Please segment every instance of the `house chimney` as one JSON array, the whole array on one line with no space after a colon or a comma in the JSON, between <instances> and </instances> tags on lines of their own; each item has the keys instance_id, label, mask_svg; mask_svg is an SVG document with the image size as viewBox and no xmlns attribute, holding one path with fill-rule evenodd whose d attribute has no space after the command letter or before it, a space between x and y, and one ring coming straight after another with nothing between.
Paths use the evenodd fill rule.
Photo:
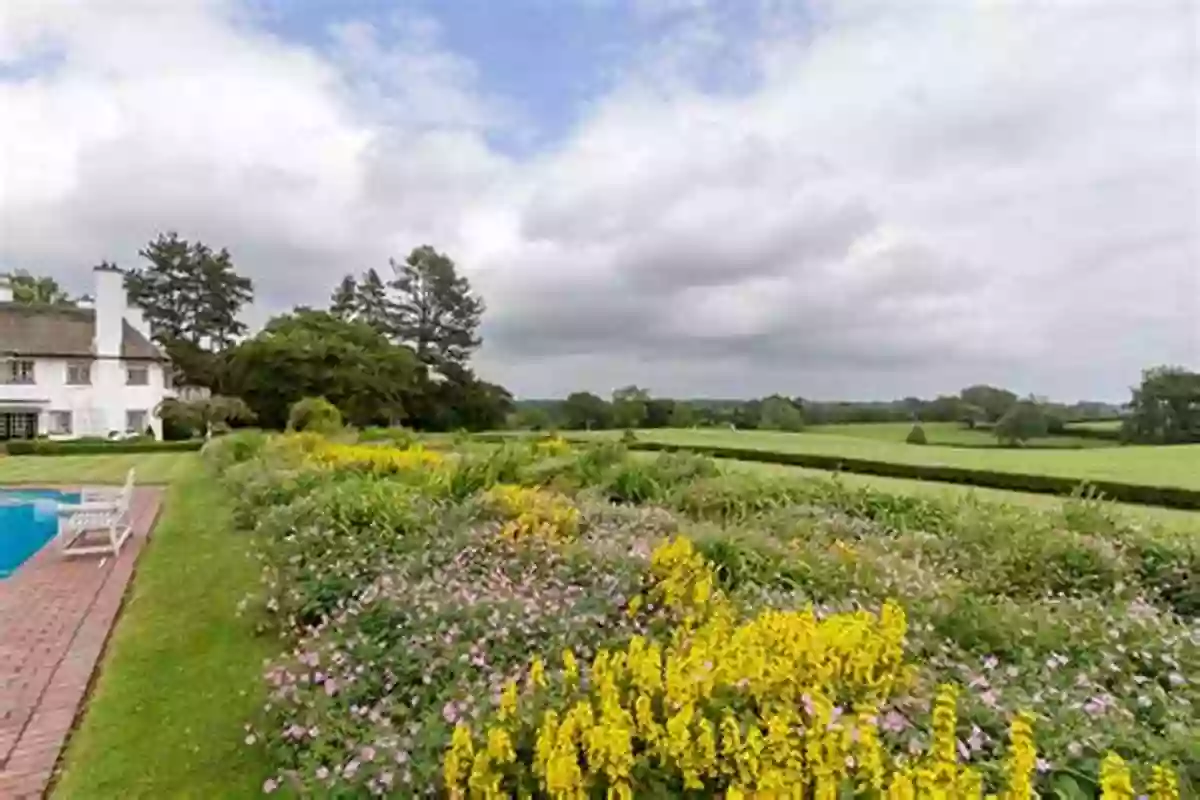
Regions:
<instances>
[{"instance_id":1,"label":"house chimney","mask_svg":"<svg viewBox=\"0 0 1200 800\"><path fill-rule=\"evenodd\" d=\"M0 303L8 303L13 301L13 294L11 280L8 276L4 276L0 275Z\"/></svg>"},{"instance_id":2,"label":"house chimney","mask_svg":"<svg viewBox=\"0 0 1200 800\"><path fill-rule=\"evenodd\" d=\"M149 341L151 337L151 331L149 323L146 319L143 310L140 306L132 304L127 304L125 312L125 320L129 322L132 327L140 333Z\"/></svg>"},{"instance_id":3,"label":"house chimney","mask_svg":"<svg viewBox=\"0 0 1200 800\"><path fill-rule=\"evenodd\" d=\"M93 268L96 288L95 303L95 316L94 349L97 356L113 358L120 356L123 337L123 324L127 303L127 297L124 285L124 274L116 267L101 266Z\"/></svg>"}]
</instances>

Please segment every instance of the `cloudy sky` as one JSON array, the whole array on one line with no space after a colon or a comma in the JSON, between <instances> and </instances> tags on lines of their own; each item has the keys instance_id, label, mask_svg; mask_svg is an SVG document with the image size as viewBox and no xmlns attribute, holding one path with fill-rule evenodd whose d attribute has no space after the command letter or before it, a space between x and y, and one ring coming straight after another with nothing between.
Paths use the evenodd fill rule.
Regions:
<instances>
[{"instance_id":1,"label":"cloudy sky","mask_svg":"<svg viewBox=\"0 0 1200 800\"><path fill-rule=\"evenodd\" d=\"M101 258L131 267L141 246L162 229L228 248L258 288L252 322L299 303L323 303L337 280L428 242L452 255L489 304L478 370L526 397L638 383L664 395L754 396L777 391L819 398L930 394L985 380L1061 398L1123 398L1144 365L1200 362L1200 16L1192 0L77 0L1 0L0 5L0 266L51 274L80 292Z\"/></svg>"}]
</instances>

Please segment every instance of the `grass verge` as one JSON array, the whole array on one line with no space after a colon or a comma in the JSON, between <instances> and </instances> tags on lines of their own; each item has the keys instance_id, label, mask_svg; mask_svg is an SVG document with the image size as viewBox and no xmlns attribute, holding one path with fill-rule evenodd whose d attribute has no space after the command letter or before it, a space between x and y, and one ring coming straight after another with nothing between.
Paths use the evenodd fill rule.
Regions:
<instances>
[{"instance_id":1,"label":"grass verge","mask_svg":"<svg viewBox=\"0 0 1200 800\"><path fill-rule=\"evenodd\" d=\"M262 701L261 665L271 643L255 636L251 619L237 617L237 604L257 581L257 564L247 552L247 539L236 537L223 492L193 457L189 455L167 495L164 513L140 562L129 597L111 640L80 727L71 737L54 797L76 800L91 798L233 798L259 795L267 770L266 754L244 744L244 724L252 718ZM99 457L82 457L92 463Z\"/></svg>"}]
</instances>

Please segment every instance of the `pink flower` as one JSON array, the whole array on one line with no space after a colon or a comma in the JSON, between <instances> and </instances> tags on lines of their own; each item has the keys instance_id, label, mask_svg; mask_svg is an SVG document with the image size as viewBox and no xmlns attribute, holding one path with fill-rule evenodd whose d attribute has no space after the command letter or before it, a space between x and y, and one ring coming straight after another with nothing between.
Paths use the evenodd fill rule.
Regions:
<instances>
[{"instance_id":1,"label":"pink flower","mask_svg":"<svg viewBox=\"0 0 1200 800\"><path fill-rule=\"evenodd\" d=\"M278 783L274 778L270 778L265 780L262 787L263 792L267 794L273 793L278 787Z\"/></svg>"},{"instance_id":2,"label":"pink flower","mask_svg":"<svg viewBox=\"0 0 1200 800\"><path fill-rule=\"evenodd\" d=\"M335 680L331 678L324 681L324 691L327 696L333 696L337 691L337 685Z\"/></svg>"}]
</instances>

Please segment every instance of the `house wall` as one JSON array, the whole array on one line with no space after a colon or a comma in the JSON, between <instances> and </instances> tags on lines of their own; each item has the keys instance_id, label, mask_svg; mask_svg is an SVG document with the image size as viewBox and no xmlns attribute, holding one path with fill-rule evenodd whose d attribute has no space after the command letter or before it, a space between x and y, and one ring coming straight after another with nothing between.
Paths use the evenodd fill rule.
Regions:
<instances>
[{"instance_id":1,"label":"house wall","mask_svg":"<svg viewBox=\"0 0 1200 800\"><path fill-rule=\"evenodd\" d=\"M118 359L98 359L91 362L91 385L71 385L67 383L68 365L75 360L39 358L35 361L35 383L31 385L15 384L0 385L0 400L35 403L36 407L28 410L39 412L39 433L55 438L76 438L84 436L106 437L111 432L126 433L126 412L130 410L146 411L148 424L154 429L156 437L161 438L161 420L154 416L154 410L170 392L165 388L163 367L157 363L131 362L148 365L148 384L144 386L126 386L126 362ZM68 436L50 435L52 411L69 411L72 415L72 434Z\"/></svg>"}]
</instances>

